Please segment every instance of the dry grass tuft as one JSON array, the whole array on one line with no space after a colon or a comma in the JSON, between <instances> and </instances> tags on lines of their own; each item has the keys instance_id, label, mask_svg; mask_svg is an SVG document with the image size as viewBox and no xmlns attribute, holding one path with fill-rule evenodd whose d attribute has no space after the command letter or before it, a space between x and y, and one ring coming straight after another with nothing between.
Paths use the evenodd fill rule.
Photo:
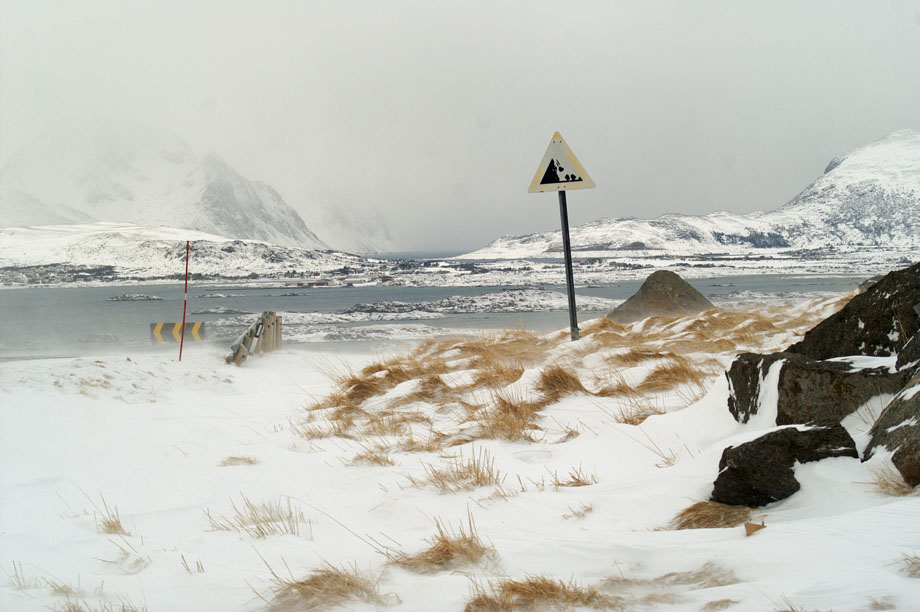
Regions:
<instances>
[{"instance_id":1,"label":"dry grass tuft","mask_svg":"<svg viewBox=\"0 0 920 612\"><path fill-rule=\"evenodd\" d=\"M307 578L299 580L281 578L270 568L274 581L273 598L266 609L270 612L285 612L293 610L322 610L352 602L363 602L376 605L382 605L386 603L380 592L376 579L359 571L356 566L348 567L338 567L325 563L321 568L313 570Z\"/></svg>"},{"instance_id":2,"label":"dry grass tuft","mask_svg":"<svg viewBox=\"0 0 920 612\"><path fill-rule=\"evenodd\" d=\"M659 392L669 390L681 385L691 383L698 386L702 385L706 378L708 373L700 368L694 366L685 358L678 356L669 357L669 362L661 364L655 367L638 386L639 392Z\"/></svg>"},{"instance_id":3,"label":"dry grass tuft","mask_svg":"<svg viewBox=\"0 0 920 612\"><path fill-rule=\"evenodd\" d=\"M572 607L588 607L601 610L622 609L622 605L615 599L602 594L592 587L581 587L573 581L566 582L541 576L531 576L521 580L509 579L490 584L488 590L475 583L473 595L464 608L464 612L502 612L520 610L550 609L557 610Z\"/></svg>"},{"instance_id":4,"label":"dry grass tuft","mask_svg":"<svg viewBox=\"0 0 920 612\"><path fill-rule=\"evenodd\" d=\"M695 570L668 573L654 578L640 578L610 577L605 579L601 585L602 590L626 594L633 592L651 593L664 597L672 596L675 587L713 588L739 583L738 579L732 571L708 561Z\"/></svg>"},{"instance_id":5,"label":"dry grass tuft","mask_svg":"<svg viewBox=\"0 0 920 612\"><path fill-rule=\"evenodd\" d=\"M292 504L291 499L259 502L254 502L241 494L242 504L240 508L231 498L232 516L212 516L209 510L204 509L212 530L245 533L255 538L263 538L273 535L301 535L301 527L306 527L305 536L312 541L312 525L298 508Z\"/></svg>"},{"instance_id":6,"label":"dry grass tuft","mask_svg":"<svg viewBox=\"0 0 920 612\"><path fill-rule=\"evenodd\" d=\"M563 519L578 518L583 518L589 513L593 512L594 508L593 504L580 504L580 508L574 509L571 507L568 508L569 512L562 515Z\"/></svg>"},{"instance_id":7,"label":"dry grass tuft","mask_svg":"<svg viewBox=\"0 0 920 612\"><path fill-rule=\"evenodd\" d=\"M485 558L495 557L495 549L490 545L484 544L478 535L471 515L468 513L466 525L461 523L456 532L446 528L439 520L435 521L437 532L429 541L430 547L414 555L399 554L392 557L391 562L400 567L419 573L434 573L463 566L475 565Z\"/></svg>"},{"instance_id":8,"label":"dry grass tuft","mask_svg":"<svg viewBox=\"0 0 920 612\"><path fill-rule=\"evenodd\" d=\"M562 487L580 487L593 485L599 482L596 475L586 475L583 471L581 465L576 468L572 468L569 472L567 479L561 480L556 472L551 472L552 482L555 489Z\"/></svg>"},{"instance_id":9,"label":"dry grass tuft","mask_svg":"<svg viewBox=\"0 0 920 612\"><path fill-rule=\"evenodd\" d=\"M868 609L873 610L881 611L884 610L895 610L897 607L892 597L888 596L878 598L868 596Z\"/></svg>"},{"instance_id":10,"label":"dry grass tuft","mask_svg":"<svg viewBox=\"0 0 920 612\"><path fill-rule=\"evenodd\" d=\"M905 552L900 563L902 572L908 576L914 578L920 578L920 555L916 554L906 554Z\"/></svg>"},{"instance_id":11,"label":"dry grass tuft","mask_svg":"<svg viewBox=\"0 0 920 612\"><path fill-rule=\"evenodd\" d=\"M587 393L587 391L579 379L576 374L558 365L552 365L542 370L537 385L537 390L543 393L548 401L553 402L564 396L579 393Z\"/></svg>"},{"instance_id":12,"label":"dry grass tuft","mask_svg":"<svg viewBox=\"0 0 920 612\"><path fill-rule=\"evenodd\" d=\"M96 519L97 527L100 532L113 535L131 535L123 526L120 520L117 506L109 508L103 496L100 493L100 499L102 503L102 509L94 504L94 514Z\"/></svg>"},{"instance_id":13,"label":"dry grass tuft","mask_svg":"<svg viewBox=\"0 0 920 612\"><path fill-rule=\"evenodd\" d=\"M535 441L531 432L541 430L536 421L540 410L545 407L546 402L530 402L505 396L497 393L493 398L493 404L489 409L476 411L472 417L480 426L479 438L502 439L510 441Z\"/></svg>"},{"instance_id":14,"label":"dry grass tuft","mask_svg":"<svg viewBox=\"0 0 920 612\"><path fill-rule=\"evenodd\" d=\"M417 479L410 476L410 482L415 486L420 487L431 485L443 493L452 493L492 485L500 485L506 477L494 468L494 460L486 449L479 449L478 454L474 451L470 459L464 459L462 455L449 459L443 467L435 467L429 464L423 464L425 478Z\"/></svg>"},{"instance_id":15,"label":"dry grass tuft","mask_svg":"<svg viewBox=\"0 0 920 612\"><path fill-rule=\"evenodd\" d=\"M259 463L258 459L250 456L229 456L221 461L218 467L249 465L254 465Z\"/></svg>"},{"instance_id":16,"label":"dry grass tuft","mask_svg":"<svg viewBox=\"0 0 920 612\"><path fill-rule=\"evenodd\" d=\"M783 596L782 607L780 608L774 608L774 612L822 612L817 610L811 610L797 605L793 603L787 598ZM826 612L834 612L830 610Z\"/></svg>"},{"instance_id":17,"label":"dry grass tuft","mask_svg":"<svg viewBox=\"0 0 920 612\"><path fill-rule=\"evenodd\" d=\"M728 528L737 526L749 521L753 510L745 506L734 506L711 501L702 501L694 504L677 514L671 522L671 528L677 530L711 528Z\"/></svg>"},{"instance_id":18,"label":"dry grass tuft","mask_svg":"<svg viewBox=\"0 0 920 612\"><path fill-rule=\"evenodd\" d=\"M349 463L351 465L367 465L390 466L395 465L394 461L391 459L384 449L378 448L367 448L354 456Z\"/></svg>"},{"instance_id":19,"label":"dry grass tuft","mask_svg":"<svg viewBox=\"0 0 920 612\"><path fill-rule=\"evenodd\" d=\"M716 612L730 608L740 602L738 600L728 599L721 599L708 602L699 609L704 612Z\"/></svg>"},{"instance_id":20,"label":"dry grass tuft","mask_svg":"<svg viewBox=\"0 0 920 612\"><path fill-rule=\"evenodd\" d=\"M918 488L910 485L906 482L900 472L894 467L890 465L884 465L883 467L872 470L873 480L868 484L872 484L877 492L889 496L901 497L912 495L918 492Z\"/></svg>"},{"instance_id":21,"label":"dry grass tuft","mask_svg":"<svg viewBox=\"0 0 920 612\"><path fill-rule=\"evenodd\" d=\"M146 605L136 605L126 600L116 604L109 602L105 602L92 604L84 600L75 600L69 599L61 605L56 605L52 608L53 612L148 612Z\"/></svg>"},{"instance_id":22,"label":"dry grass tuft","mask_svg":"<svg viewBox=\"0 0 920 612\"><path fill-rule=\"evenodd\" d=\"M648 417L656 415L664 414L664 410L653 404L648 399L641 397L627 396L613 411L612 416L616 422L636 426L641 425Z\"/></svg>"}]
</instances>

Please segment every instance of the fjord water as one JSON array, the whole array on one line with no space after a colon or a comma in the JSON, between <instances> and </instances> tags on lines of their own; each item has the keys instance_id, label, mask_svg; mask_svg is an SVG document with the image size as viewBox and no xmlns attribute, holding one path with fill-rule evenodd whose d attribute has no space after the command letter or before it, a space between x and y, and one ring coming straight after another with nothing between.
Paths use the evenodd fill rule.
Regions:
<instances>
[{"instance_id":1,"label":"fjord water","mask_svg":"<svg viewBox=\"0 0 920 612\"><path fill-rule=\"evenodd\" d=\"M183 284L169 284L12 288L0 290L0 359L91 354L116 350L145 350L151 348L150 323L182 321ZM354 305L387 302L431 302L454 296L475 296L504 291L516 287L407 287L395 286L306 288L278 285L239 284L235 285L212 284L189 287L188 321L213 322L208 329L209 343L225 344L241 332L257 313L268 310L284 313L340 313ZM539 333L568 327L568 313L562 310L553 312L486 312L455 314L421 320L401 318L397 321L359 320L344 322L317 317L315 323L302 328L347 329L347 334L299 334L293 338L295 345L318 347L330 341L361 341L363 330L375 329L379 341L381 328L414 327L407 336L426 337L425 329L442 333L446 330L525 328ZM735 309L749 304L847 292L857 286L864 278L853 276L752 275L689 279L690 283L716 304ZM642 281L625 281L607 285L576 288L576 295L625 300L637 291ZM126 294L137 294L159 298L155 300L123 301L110 299ZM580 313L579 319L583 321L605 314L601 311ZM540 288L565 293L562 285ZM219 309L225 312L192 313Z\"/></svg>"}]
</instances>

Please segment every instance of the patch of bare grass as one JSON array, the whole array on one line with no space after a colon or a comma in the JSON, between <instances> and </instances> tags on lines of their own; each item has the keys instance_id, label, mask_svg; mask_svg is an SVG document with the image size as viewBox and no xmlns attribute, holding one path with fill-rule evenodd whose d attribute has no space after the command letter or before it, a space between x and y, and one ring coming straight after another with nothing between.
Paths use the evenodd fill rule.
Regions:
<instances>
[{"instance_id":1,"label":"patch of bare grass","mask_svg":"<svg viewBox=\"0 0 920 612\"><path fill-rule=\"evenodd\" d=\"M232 514L230 516L212 515L209 509L204 510L212 530L244 533L255 538L263 538L273 535L289 535L300 536L302 531L308 539L312 539L312 525L305 517L302 511L293 504L290 498L281 499L272 501L254 502L242 494L240 506L231 499Z\"/></svg>"},{"instance_id":2,"label":"patch of bare grass","mask_svg":"<svg viewBox=\"0 0 920 612\"><path fill-rule=\"evenodd\" d=\"M289 578L282 578L269 567L274 583L272 590L272 597L267 608L268 612L288 612L292 610L322 610L346 604L350 602L362 602L381 606L386 603L380 592L377 579L371 575L358 570L356 565L338 567L327 563L311 572L307 577L300 580Z\"/></svg>"},{"instance_id":3,"label":"patch of bare grass","mask_svg":"<svg viewBox=\"0 0 920 612\"><path fill-rule=\"evenodd\" d=\"M620 602L613 598L602 594L592 587L581 587L573 580L568 582L543 576L530 576L520 580L508 579L488 584L488 589L474 582L472 597L465 605L464 612L507 612L523 610L550 609L556 610L574 607L586 607L601 610L622 609Z\"/></svg>"},{"instance_id":4,"label":"patch of bare grass","mask_svg":"<svg viewBox=\"0 0 920 612\"><path fill-rule=\"evenodd\" d=\"M124 600L118 603L104 602L91 603L84 599L69 599L62 604L55 605L52 609L55 612L149 612L146 605L133 604L128 600Z\"/></svg>"},{"instance_id":5,"label":"patch of bare grass","mask_svg":"<svg viewBox=\"0 0 920 612\"><path fill-rule=\"evenodd\" d=\"M536 423L539 411L545 407L545 402L534 402L508 397L502 394L496 394L490 407L484 410L479 410L474 413L473 420L479 424L480 430L478 437L492 439L502 439L510 441L534 441L533 432L541 430Z\"/></svg>"},{"instance_id":6,"label":"patch of bare grass","mask_svg":"<svg viewBox=\"0 0 920 612\"><path fill-rule=\"evenodd\" d=\"M478 452L472 451L470 458L465 458L461 455L451 458L443 465L438 467L423 463L425 474L424 478L417 479L410 476L410 482L416 487L432 486L442 493L452 493L464 490L472 490L483 486L500 485L506 477L494 467L494 459L486 449L480 448Z\"/></svg>"},{"instance_id":7,"label":"patch of bare grass","mask_svg":"<svg viewBox=\"0 0 920 612\"><path fill-rule=\"evenodd\" d=\"M367 465L390 466L394 465L394 462L386 452L386 451L380 448L367 448L357 454L350 460L350 465Z\"/></svg>"},{"instance_id":8,"label":"patch of bare grass","mask_svg":"<svg viewBox=\"0 0 920 612\"><path fill-rule=\"evenodd\" d=\"M260 463L257 458L249 456L229 456L222 460L218 467L253 465Z\"/></svg>"},{"instance_id":9,"label":"patch of bare grass","mask_svg":"<svg viewBox=\"0 0 920 612\"><path fill-rule=\"evenodd\" d=\"M904 553L900 562L902 572L908 576L914 578L920 578L920 555L916 554L910 554Z\"/></svg>"},{"instance_id":10,"label":"patch of bare grass","mask_svg":"<svg viewBox=\"0 0 920 612\"><path fill-rule=\"evenodd\" d=\"M599 482L595 474L585 474L581 466L575 468L571 468L566 478L560 479L556 472L551 472L552 484L555 489L566 487L581 487L593 485Z\"/></svg>"},{"instance_id":11,"label":"patch of bare grass","mask_svg":"<svg viewBox=\"0 0 920 612\"><path fill-rule=\"evenodd\" d=\"M117 506L109 507L103 496L100 493L100 499L102 504L101 508L90 500L94 508L94 514L98 530L103 533L113 535L131 535L124 527L121 522Z\"/></svg>"},{"instance_id":12,"label":"patch of bare grass","mask_svg":"<svg viewBox=\"0 0 920 612\"><path fill-rule=\"evenodd\" d=\"M730 608L740 602L738 600L728 599L721 599L708 602L699 609L704 612L716 612Z\"/></svg>"},{"instance_id":13,"label":"patch of bare grass","mask_svg":"<svg viewBox=\"0 0 920 612\"><path fill-rule=\"evenodd\" d=\"M639 392L657 392L670 390L680 385L691 383L700 386L707 376L707 372L695 366L688 359L678 356L670 357L668 362L660 364L654 368L638 386Z\"/></svg>"},{"instance_id":14,"label":"patch of bare grass","mask_svg":"<svg viewBox=\"0 0 920 612\"><path fill-rule=\"evenodd\" d=\"M569 512L562 515L563 519L567 520L573 518L583 518L589 513L593 512L594 508L593 504L580 504L578 508L568 507Z\"/></svg>"},{"instance_id":15,"label":"patch of bare grass","mask_svg":"<svg viewBox=\"0 0 920 612\"><path fill-rule=\"evenodd\" d=\"M918 491L917 487L913 487L906 482L900 472L894 466L885 464L883 467L871 470L873 478L870 482L878 493L889 496L900 497L912 495Z\"/></svg>"},{"instance_id":16,"label":"patch of bare grass","mask_svg":"<svg viewBox=\"0 0 920 612\"><path fill-rule=\"evenodd\" d=\"M882 611L883 610L895 610L897 607L892 597L888 596L879 598L873 597L867 597L868 601L867 605L870 610Z\"/></svg>"},{"instance_id":17,"label":"patch of bare grass","mask_svg":"<svg viewBox=\"0 0 920 612\"><path fill-rule=\"evenodd\" d=\"M720 528L728 528L737 526L749 521L752 514L752 509L745 506L734 506L711 501L702 501L694 504L678 513L672 520L670 525L672 529L680 530L687 529Z\"/></svg>"},{"instance_id":18,"label":"patch of bare grass","mask_svg":"<svg viewBox=\"0 0 920 612\"><path fill-rule=\"evenodd\" d=\"M552 365L541 370L539 379L536 387L538 391L542 392L549 402L554 402L563 396L581 393L587 393L587 391L575 373L558 365Z\"/></svg>"},{"instance_id":19,"label":"patch of bare grass","mask_svg":"<svg viewBox=\"0 0 920 612\"><path fill-rule=\"evenodd\" d=\"M483 543L478 534L471 515L468 513L466 524L461 523L456 531L448 528L439 520L435 521L437 533L428 540L429 547L413 555L402 553L392 556L391 563L418 573L433 573L465 566L476 565L485 558L496 556L494 547Z\"/></svg>"}]
</instances>

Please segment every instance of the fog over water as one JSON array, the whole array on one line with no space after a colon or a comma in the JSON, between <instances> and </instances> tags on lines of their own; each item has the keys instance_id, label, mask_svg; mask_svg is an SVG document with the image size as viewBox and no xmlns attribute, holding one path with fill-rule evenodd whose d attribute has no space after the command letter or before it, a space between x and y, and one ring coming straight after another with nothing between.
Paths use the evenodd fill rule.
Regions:
<instances>
[{"instance_id":1,"label":"fog over water","mask_svg":"<svg viewBox=\"0 0 920 612\"><path fill-rule=\"evenodd\" d=\"M820 174L830 159L903 128L920 129L920 3L916 1L716 2L513 2L347 1L324 3L279 0L267 3L208 0L140 2L2 0L0 12L0 164L44 131L64 132L85 121L120 117L164 127L186 139L200 156L214 150L247 177L270 183L310 224L310 212L317 204L378 214L407 250L469 251L501 235L557 229L559 220L554 197L525 192L554 130L561 131L598 186L568 199L573 225L604 216L656 216L668 212L701 213L722 209L744 212L781 206Z\"/></svg>"}]
</instances>

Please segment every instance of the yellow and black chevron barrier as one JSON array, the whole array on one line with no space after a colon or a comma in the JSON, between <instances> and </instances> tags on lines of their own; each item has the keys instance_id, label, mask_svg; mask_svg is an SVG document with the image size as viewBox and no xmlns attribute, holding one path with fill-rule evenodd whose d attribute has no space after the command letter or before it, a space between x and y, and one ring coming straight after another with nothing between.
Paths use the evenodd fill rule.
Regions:
<instances>
[{"instance_id":1,"label":"yellow and black chevron barrier","mask_svg":"<svg viewBox=\"0 0 920 612\"><path fill-rule=\"evenodd\" d=\"M158 343L176 342L180 342L182 335L182 323L169 323L159 322L150 324L151 340ZM203 341L205 338L205 329L204 322L186 322L186 340L193 341Z\"/></svg>"}]
</instances>

